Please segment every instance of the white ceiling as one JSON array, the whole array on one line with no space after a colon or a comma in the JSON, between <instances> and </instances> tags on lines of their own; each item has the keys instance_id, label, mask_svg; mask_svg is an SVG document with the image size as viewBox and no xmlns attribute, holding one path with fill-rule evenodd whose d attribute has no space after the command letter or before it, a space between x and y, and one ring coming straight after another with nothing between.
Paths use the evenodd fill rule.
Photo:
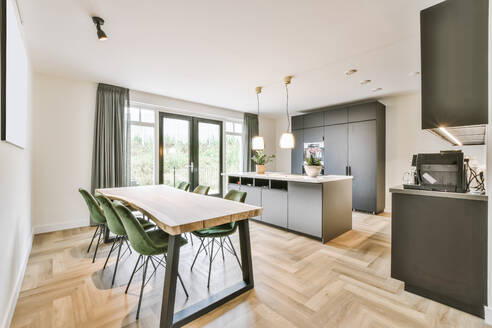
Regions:
<instances>
[{"instance_id":1,"label":"white ceiling","mask_svg":"<svg viewBox=\"0 0 492 328\"><path fill-rule=\"evenodd\" d=\"M294 78L290 88L290 106L293 112L346 102L418 90L420 86L419 76L408 77L408 73L420 70L419 37L419 11L442 0L254 0L242 1L220 0L183 0L179 1L159 0L17 0L21 11L29 53L36 71L62 76L109 83L134 89L241 111L256 111L255 86L263 85L264 89L261 99L263 113L276 114L284 112L285 96L282 82L284 75L293 74ZM103 28L110 39L103 42L97 40L96 31L90 15L99 15L107 21ZM343 74L349 68L357 68L359 72L349 77ZM372 83L361 86L358 81L371 78ZM384 88L375 94L370 90L376 87Z\"/></svg>"}]
</instances>

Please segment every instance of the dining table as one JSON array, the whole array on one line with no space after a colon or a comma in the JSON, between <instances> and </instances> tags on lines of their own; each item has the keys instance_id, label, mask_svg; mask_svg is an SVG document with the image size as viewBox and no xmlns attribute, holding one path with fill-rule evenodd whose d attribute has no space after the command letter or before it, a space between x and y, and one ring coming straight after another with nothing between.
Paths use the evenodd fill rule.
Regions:
<instances>
[{"instance_id":1,"label":"dining table","mask_svg":"<svg viewBox=\"0 0 492 328\"><path fill-rule=\"evenodd\" d=\"M101 194L112 200L117 200L134 209L139 211L153 221L161 229L169 234L167 261L164 280L160 321L160 327L180 327L190 322L224 304L230 300L254 288L254 283L249 224L249 218L261 215L263 208L217 197L202 195L180 190L166 185L143 186L97 189L96 193ZM240 247L242 278L239 282L202 300L174 313L176 289L180 251L179 238L181 234L237 221Z\"/></svg>"}]
</instances>

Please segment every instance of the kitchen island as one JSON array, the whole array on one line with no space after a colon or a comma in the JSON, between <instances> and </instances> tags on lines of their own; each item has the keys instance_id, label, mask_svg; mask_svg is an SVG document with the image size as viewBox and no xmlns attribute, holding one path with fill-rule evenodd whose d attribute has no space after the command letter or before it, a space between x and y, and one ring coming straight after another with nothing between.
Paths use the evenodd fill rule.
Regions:
<instances>
[{"instance_id":1,"label":"kitchen island","mask_svg":"<svg viewBox=\"0 0 492 328\"><path fill-rule=\"evenodd\" d=\"M314 178L301 175L278 173L272 173L259 174L252 172L226 174L228 190L234 189L247 192L246 203L263 207L263 214L252 219L260 222L317 239L326 242L352 229L352 176L327 175Z\"/></svg>"}]
</instances>

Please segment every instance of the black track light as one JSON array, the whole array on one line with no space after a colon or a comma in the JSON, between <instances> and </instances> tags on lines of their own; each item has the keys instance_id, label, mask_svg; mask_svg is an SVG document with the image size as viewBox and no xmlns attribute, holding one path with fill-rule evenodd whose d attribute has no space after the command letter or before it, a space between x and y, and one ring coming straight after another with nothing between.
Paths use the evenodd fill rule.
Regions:
<instances>
[{"instance_id":1,"label":"black track light","mask_svg":"<svg viewBox=\"0 0 492 328\"><path fill-rule=\"evenodd\" d=\"M107 35L105 33L101 28L101 24L102 26L104 24L104 20L102 18L95 16L91 18L96 26L98 39L102 41L107 39Z\"/></svg>"}]
</instances>

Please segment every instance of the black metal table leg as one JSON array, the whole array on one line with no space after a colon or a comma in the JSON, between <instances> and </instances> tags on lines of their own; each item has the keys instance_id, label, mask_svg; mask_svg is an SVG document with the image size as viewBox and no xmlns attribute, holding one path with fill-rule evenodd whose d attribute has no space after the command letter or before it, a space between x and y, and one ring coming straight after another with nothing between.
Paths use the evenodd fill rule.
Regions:
<instances>
[{"instance_id":1,"label":"black metal table leg","mask_svg":"<svg viewBox=\"0 0 492 328\"><path fill-rule=\"evenodd\" d=\"M161 314L160 327L173 327L174 309L175 304L176 286L178 270L180 245L179 244L179 235L170 235L168 243L168 251L165 275L163 295L161 310Z\"/></svg>"},{"instance_id":2,"label":"black metal table leg","mask_svg":"<svg viewBox=\"0 0 492 328\"><path fill-rule=\"evenodd\" d=\"M253 288L254 284L250 237L249 230L249 219L238 221L241 253L243 281L225 289L174 314L174 308L179 257L178 236L171 236L168 245L168 254L162 304L160 328L180 327L192 321L209 312Z\"/></svg>"}]
</instances>

